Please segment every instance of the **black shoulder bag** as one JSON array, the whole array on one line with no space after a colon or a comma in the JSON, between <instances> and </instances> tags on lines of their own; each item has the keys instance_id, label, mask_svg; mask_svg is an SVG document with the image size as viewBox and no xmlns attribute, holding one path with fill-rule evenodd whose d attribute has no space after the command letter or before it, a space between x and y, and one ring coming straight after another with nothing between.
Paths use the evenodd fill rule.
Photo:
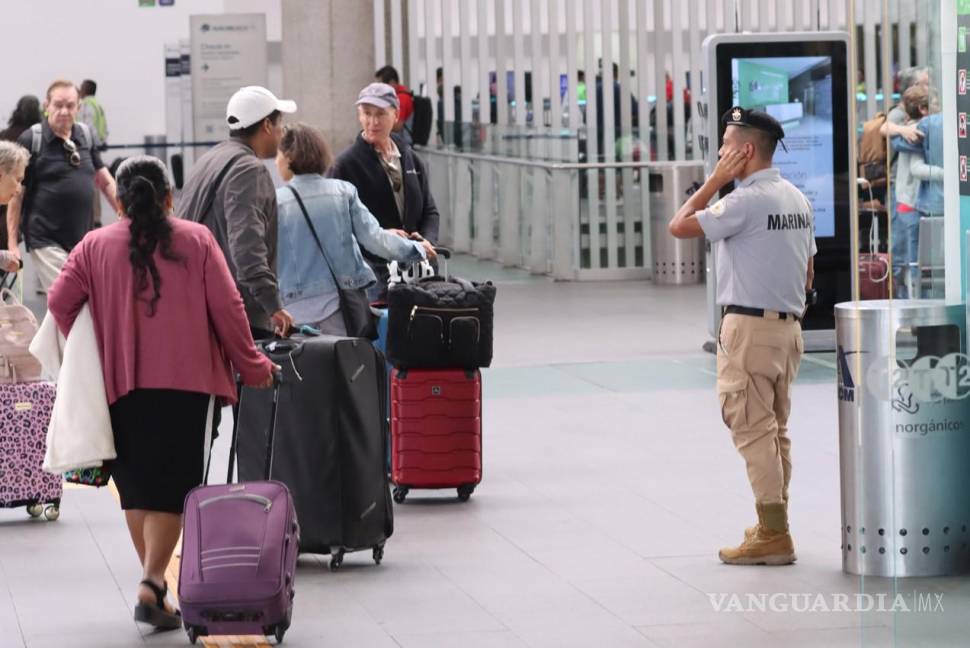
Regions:
<instances>
[{"instance_id":1,"label":"black shoulder bag","mask_svg":"<svg viewBox=\"0 0 970 648\"><path fill-rule=\"evenodd\" d=\"M372 312L364 289L346 289L342 288L334 271L324 247L310 218L307 210L298 192L291 186L286 187L292 192L300 208L318 248L330 272L339 295L339 305L343 318L348 336L373 340L377 338L377 330L375 318Z\"/></svg>"}]
</instances>

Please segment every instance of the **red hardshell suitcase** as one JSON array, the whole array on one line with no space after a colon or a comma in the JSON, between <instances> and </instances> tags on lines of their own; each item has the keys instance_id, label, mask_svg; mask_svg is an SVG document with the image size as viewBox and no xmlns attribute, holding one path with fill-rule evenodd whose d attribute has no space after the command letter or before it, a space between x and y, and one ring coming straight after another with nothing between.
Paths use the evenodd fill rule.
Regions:
<instances>
[{"instance_id":1,"label":"red hardshell suitcase","mask_svg":"<svg viewBox=\"0 0 970 648\"><path fill-rule=\"evenodd\" d=\"M42 468L46 450L46 438L55 396L55 385L50 382L0 384L0 508L11 508L25 506L31 517L45 516L50 521L57 520L62 492L62 476L46 473Z\"/></svg>"},{"instance_id":2,"label":"red hardshell suitcase","mask_svg":"<svg viewBox=\"0 0 970 648\"><path fill-rule=\"evenodd\" d=\"M859 254L858 270L859 300L883 300L890 299L890 292L892 269L892 262L889 254L880 252L879 217L877 213L871 213L868 252ZM870 187L870 201L872 196Z\"/></svg>"},{"instance_id":3,"label":"red hardshell suitcase","mask_svg":"<svg viewBox=\"0 0 970 648\"><path fill-rule=\"evenodd\" d=\"M482 477L482 445L481 430L482 408L482 387L480 371L459 369L394 369L391 380L391 429L392 445L391 470L395 502L402 504L411 488L424 489L457 488L460 501L467 501Z\"/></svg>"},{"instance_id":4,"label":"red hardshell suitcase","mask_svg":"<svg viewBox=\"0 0 970 648\"><path fill-rule=\"evenodd\" d=\"M892 268L889 255L884 253L868 253L859 255L859 288L860 300L884 300L890 298L890 277Z\"/></svg>"}]
</instances>

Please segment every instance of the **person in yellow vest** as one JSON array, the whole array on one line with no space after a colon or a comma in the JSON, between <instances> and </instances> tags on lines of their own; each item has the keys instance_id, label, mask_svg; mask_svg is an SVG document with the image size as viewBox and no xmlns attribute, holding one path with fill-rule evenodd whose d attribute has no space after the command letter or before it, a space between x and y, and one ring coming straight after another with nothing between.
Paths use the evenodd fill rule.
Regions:
<instances>
[{"instance_id":1,"label":"person in yellow vest","mask_svg":"<svg viewBox=\"0 0 970 648\"><path fill-rule=\"evenodd\" d=\"M105 149L108 135L108 131L105 111L96 98L97 85L95 81L87 79L82 82L79 90L80 100L80 107L77 120L88 125L95 137L95 145L101 150Z\"/></svg>"},{"instance_id":2,"label":"person in yellow vest","mask_svg":"<svg viewBox=\"0 0 970 648\"><path fill-rule=\"evenodd\" d=\"M108 133L107 124L104 110L96 98L97 82L87 79L82 82L79 90L80 106L77 121L87 125L94 137L94 145L100 152L105 150ZM94 227L101 227L101 196L95 192L94 201Z\"/></svg>"}]
</instances>

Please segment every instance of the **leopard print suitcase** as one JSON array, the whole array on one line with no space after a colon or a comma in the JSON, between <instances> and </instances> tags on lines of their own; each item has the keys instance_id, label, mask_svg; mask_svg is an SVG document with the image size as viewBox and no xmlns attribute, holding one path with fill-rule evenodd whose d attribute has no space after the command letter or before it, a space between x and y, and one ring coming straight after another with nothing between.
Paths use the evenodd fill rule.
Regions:
<instances>
[{"instance_id":1,"label":"leopard print suitcase","mask_svg":"<svg viewBox=\"0 0 970 648\"><path fill-rule=\"evenodd\" d=\"M11 508L25 506L32 517L39 517L43 514L49 521L58 518L60 501L62 494L62 477L44 472L42 467L46 449L46 437L55 395L55 384L48 382L0 384L0 508Z\"/></svg>"}]
</instances>

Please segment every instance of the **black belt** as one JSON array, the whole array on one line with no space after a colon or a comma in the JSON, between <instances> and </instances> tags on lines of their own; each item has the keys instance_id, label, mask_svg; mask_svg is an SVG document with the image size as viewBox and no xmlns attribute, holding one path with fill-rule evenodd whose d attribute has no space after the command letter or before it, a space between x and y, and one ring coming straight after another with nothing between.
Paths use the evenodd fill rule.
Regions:
<instances>
[{"instance_id":1,"label":"black belt","mask_svg":"<svg viewBox=\"0 0 970 648\"><path fill-rule=\"evenodd\" d=\"M797 315L790 313L773 311L762 309L739 306L729 305L723 308L722 314L736 314L756 317L768 319L775 319L766 315L766 313L776 313L779 320L783 320L792 319L798 323L802 319Z\"/></svg>"}]
</instances>

